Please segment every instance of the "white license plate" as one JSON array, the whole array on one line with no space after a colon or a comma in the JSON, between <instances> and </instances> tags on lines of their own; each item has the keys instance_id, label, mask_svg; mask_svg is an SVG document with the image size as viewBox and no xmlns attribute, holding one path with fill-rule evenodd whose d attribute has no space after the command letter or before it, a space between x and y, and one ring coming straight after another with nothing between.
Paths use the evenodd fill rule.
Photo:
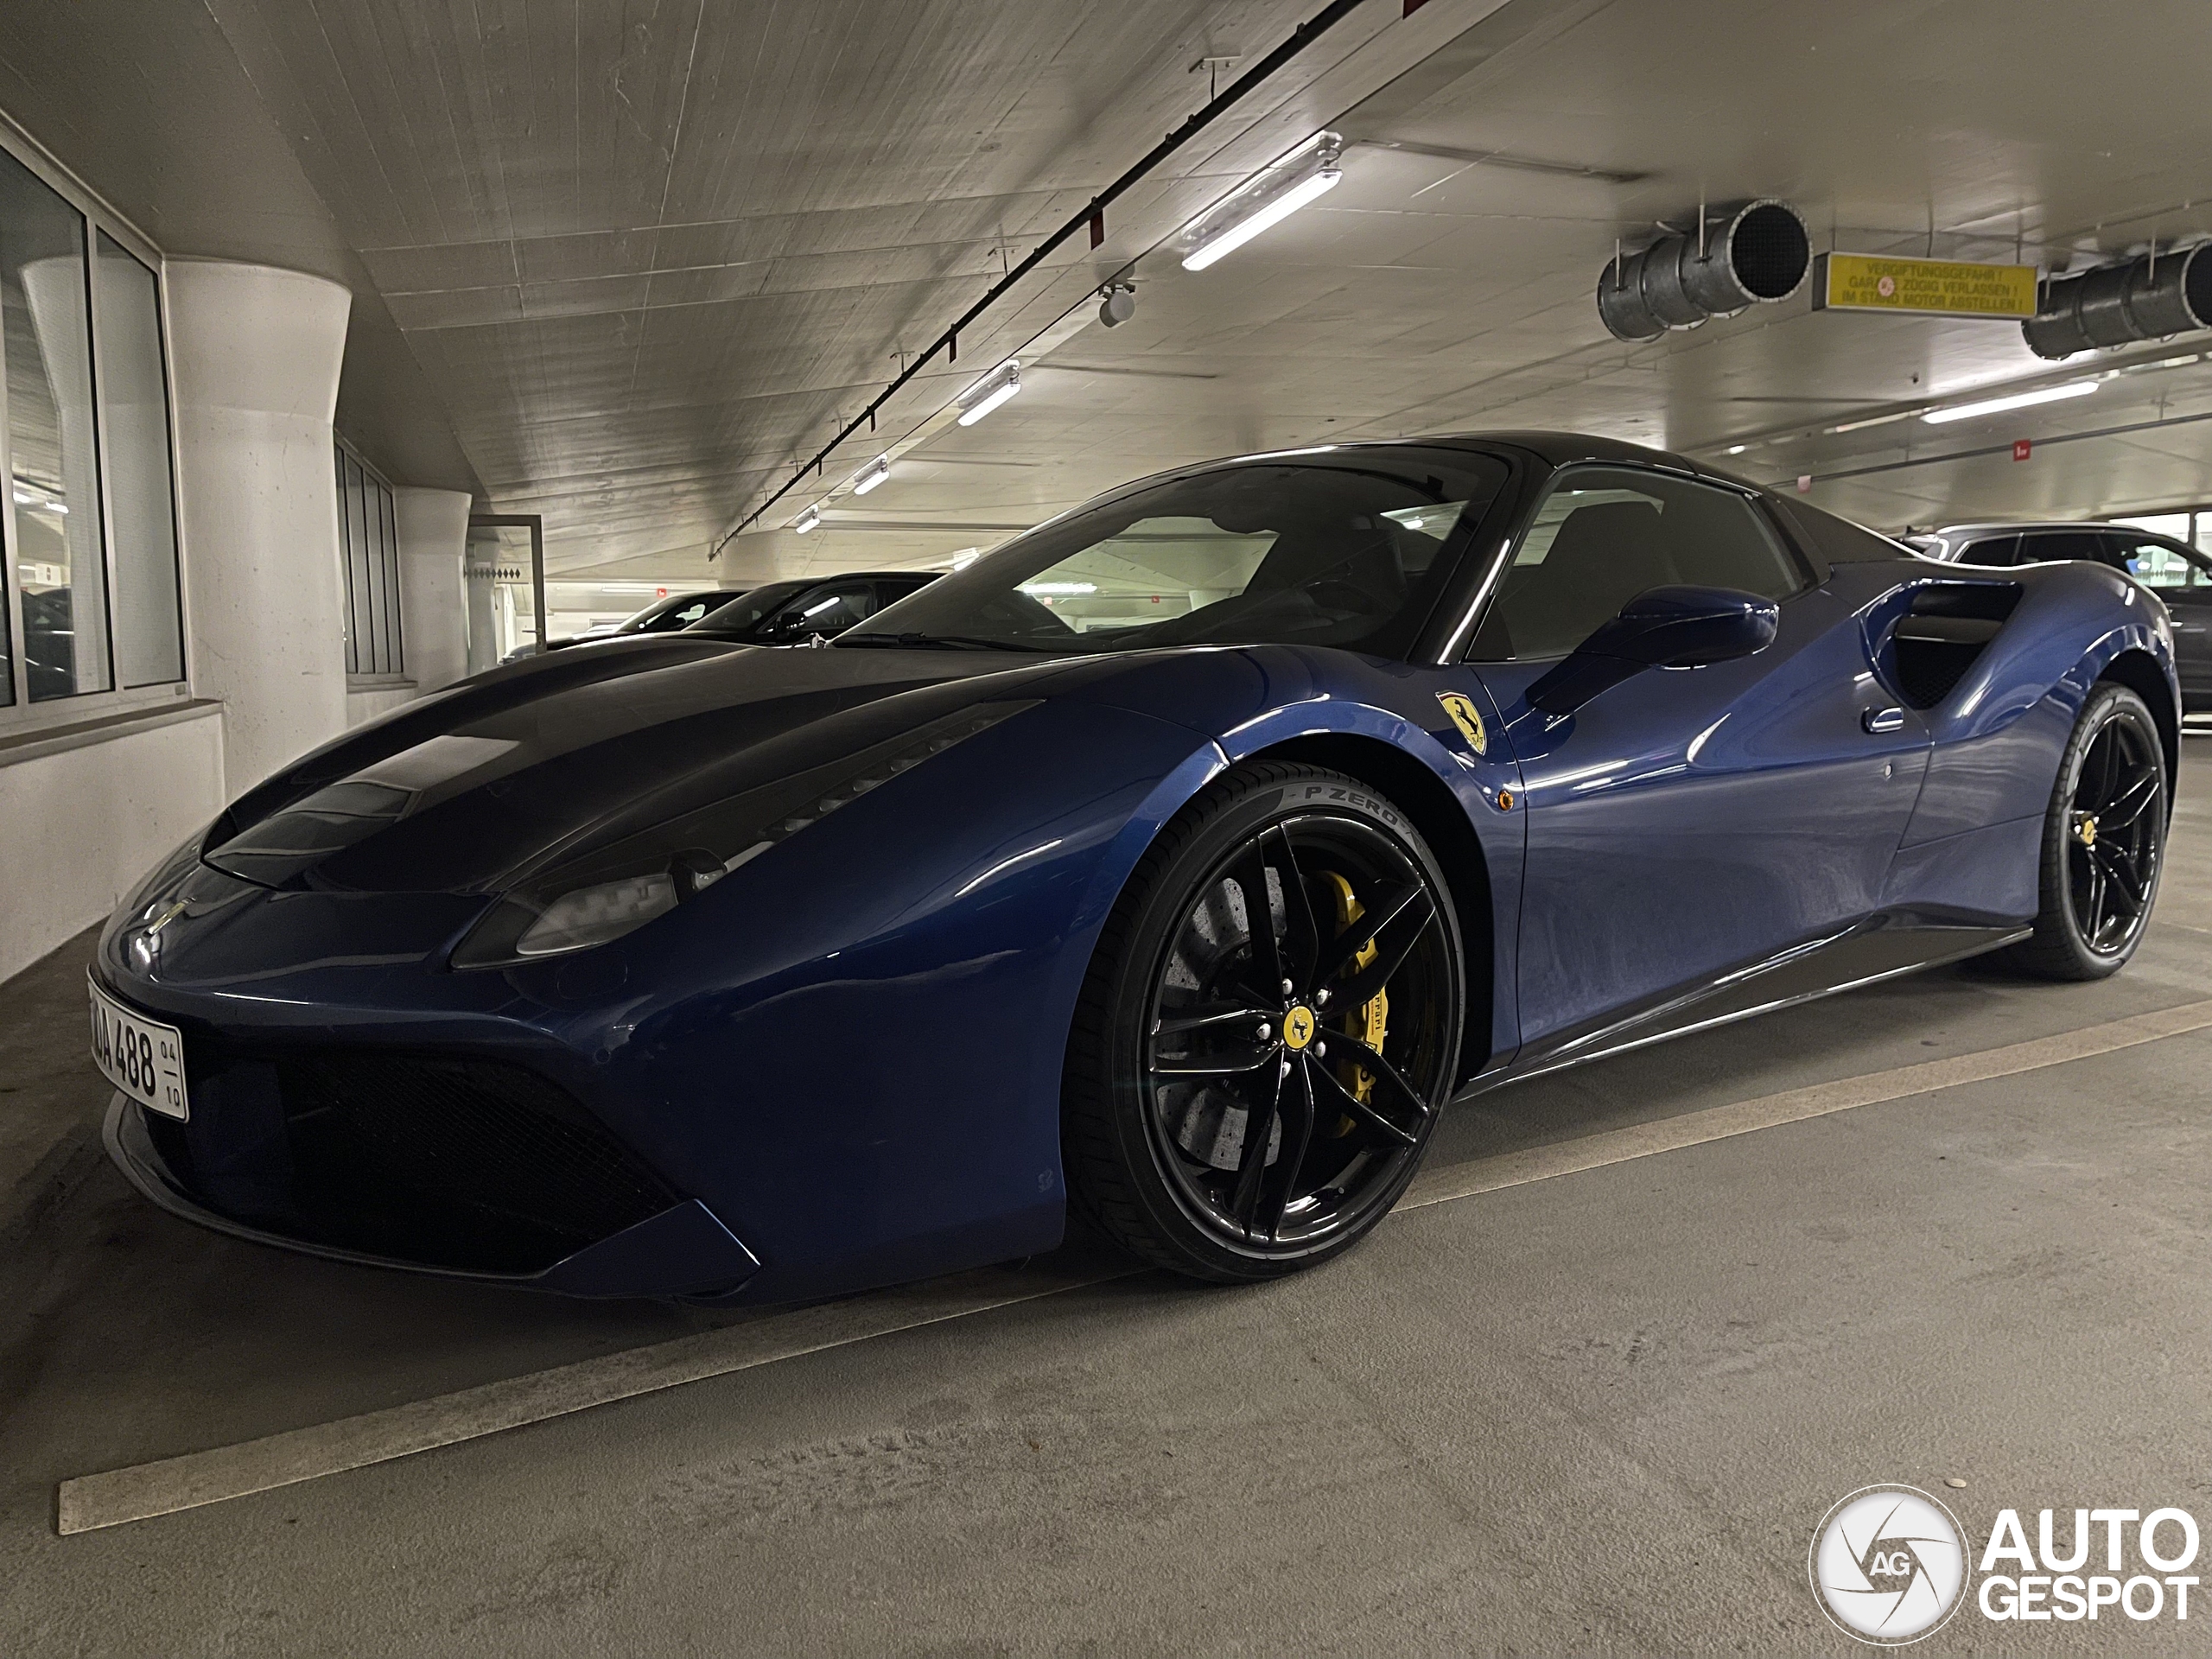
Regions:
<instances>
[{"instance_id":1,"label":"white license plate","mask_svg":"<svg viewBox=\"0 0 2212 1659\"><path fill-rule=\"evenodd\" d=\"M181 1121L189 1118L187 1087L182 1067L181 1033L175 1027L150 1020L123 1007L95 984L90 986L92 1056L104 1076L118 1089L149 1109Z\"/></svg>"}]
</instances>

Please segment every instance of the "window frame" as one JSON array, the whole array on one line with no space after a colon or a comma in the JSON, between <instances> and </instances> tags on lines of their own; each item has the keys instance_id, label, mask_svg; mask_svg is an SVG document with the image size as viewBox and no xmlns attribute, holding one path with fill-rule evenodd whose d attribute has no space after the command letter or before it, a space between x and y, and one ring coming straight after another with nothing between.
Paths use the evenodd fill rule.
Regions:
<instances>
[{"instance_id":1,"label":"window frame","mask_svg":"<svg viewBox=\"0 0 2212 1659\"><path fill-rule=\"evenodd\" d=\"M1502 601L1505 581L1546 503L1579 473L1640 474L1670 484L1700 486L1737 499L1797 575L1799 586L1777 603L1788 604L1818 588L1823 578L1792 533L1769 511L1760 492L1723 480L1636 461L1593 459L1570 462L1545 474L1517 512L1516 527L1484 575L1484 590L1454 661L1471 666L1560 662L1573 652L1545 657L1478 658L1476 651L1494 612Z\"/></svg>"},{"instance_id":2,"label":"window frame","mask_svg":"<svg viewBox=\"0 0 2212 1659\"><path fill-rule=\"evenodd\" d=\"M334 432L334 482L340 531L338 554L346 688L350 691L407 687L416 683L405 665L404 607L404 562L400 554L397 523L397 488L343 436ZM359 502L358 528L372 545L366 554L355 547L355 502ZM354 588L356 561L359 560L360 591ZM389 555L388 567L375 556L379 550ZM382 658L391 664L387 669L372 666Z\"/></svg>"},{"instance_id":3,"label":"window frame","mask_svg":"<svg viewBox=\"0 0 2212 1659\"><path fill-rule=\"evenodd\" d=\"M111 687L36 702L30 702L20 570L12 514L0 516L0 629L4 631L13 702L0 707L0 741L149 711L164 710L196 697L192 626L191 558L185 523L168 261L157 247L103 197L56 161L14 121L0 113L0 149L81 216L95 464L101 523L102 590L106 601ZM107 381L99 360L99 237L103 231L118 248L139 260L154 276L169 458L169 508L175 533L181 678L135 688L124 687L117 658L120 616ZM0 478L13 479L4 359L0 359Z\"/></svg>"}]
</instances>

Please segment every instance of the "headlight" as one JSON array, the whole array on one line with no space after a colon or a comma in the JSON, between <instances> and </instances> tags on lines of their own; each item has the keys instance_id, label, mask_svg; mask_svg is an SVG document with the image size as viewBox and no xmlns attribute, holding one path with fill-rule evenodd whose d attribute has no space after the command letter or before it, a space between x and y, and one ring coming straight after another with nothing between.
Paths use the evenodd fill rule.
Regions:
<instances>
[{"instance_id":1,"label":"headlight","mask_svg":"<svg viewBox=\"0 0 2212 1659\"><path fill-rule=\"evenodd\" d=\"M483 918L453 952L455 969L502 967L583 950L614 940L688 901L738 868L892 779L1035 702L1007 702L978 705L859 752L688 812L573 856L519 884Z\"/></svg>"}]
</instances>

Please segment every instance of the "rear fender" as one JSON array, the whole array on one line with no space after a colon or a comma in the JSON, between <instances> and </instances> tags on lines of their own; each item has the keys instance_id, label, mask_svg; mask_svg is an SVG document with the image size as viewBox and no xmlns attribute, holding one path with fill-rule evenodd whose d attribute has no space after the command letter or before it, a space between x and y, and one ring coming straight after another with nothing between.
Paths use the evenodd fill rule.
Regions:
<instances>
[{"instance_id":1,"label":"rear fender","mask_svg":"<svg viewBox=\"0 0 2212 1659\"><path fill-rule=\"evenodd\" d=\"M1922 793L1902 844L1910 846L2045 811L2065 743L2093 687L2119 657L2140 652L2157 665L2178 706L2169 626L2153 598L2131 581L2101 566L2080 563L2013 572L2023 590L2018 606L1953 690L1927 715L1934 746Z\"/></svg>"}]
</instances>

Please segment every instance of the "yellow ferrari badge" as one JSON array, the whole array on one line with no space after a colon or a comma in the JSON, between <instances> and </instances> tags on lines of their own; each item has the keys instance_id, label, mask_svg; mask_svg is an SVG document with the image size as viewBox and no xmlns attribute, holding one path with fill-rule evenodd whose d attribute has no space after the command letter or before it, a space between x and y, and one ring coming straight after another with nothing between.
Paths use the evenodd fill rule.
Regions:
<instances>
[{"instance_id":1,"label":"yellow ferrari badge","mask_svg":"<svg viewBox=\"0 0 2212 1659\"><path fill-rule=\"evenodd\" d=\"M1478 755L1486 755L1487 745L1486 731L1479 712L1472 700L1464 695L1454 693L1439 693L1438 699L1446 712Z\"/></svg>"},{"instance_id":2,"label":"yellow ferrari badge","mask_svg":"<svg viewBox=\"0 0 2212 1659\"><path fill-rule=\"evenodd\" d=\"M1313 1037L1317 1022L1312 1011L1301 1004L1289 1008L1283 1021L1283 1039L1286 1046L1294 1051L1301 1051L1306 1047Z\"/></svg>"}]
</instances>

